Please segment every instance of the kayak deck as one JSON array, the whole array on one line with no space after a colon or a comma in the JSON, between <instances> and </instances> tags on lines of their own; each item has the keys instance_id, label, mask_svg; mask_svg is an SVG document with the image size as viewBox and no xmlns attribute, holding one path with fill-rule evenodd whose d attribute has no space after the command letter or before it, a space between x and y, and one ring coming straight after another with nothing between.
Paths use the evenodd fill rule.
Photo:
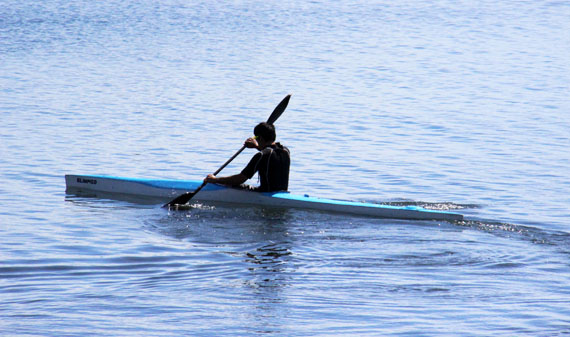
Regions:
<instances>
[{"instance_id":1,"label":"kayak deck","mask_svg":"<svg viewBox=\"0 0 570 337\"><path fill-rule=\"evenodd\" d=\"M274 192L260 193L213 184L208 184L197 194L193 200L202 202L206 201L223 202L251 205L319 210L329 212L354 214L385 218L435 220L455 221L464 219L461 214L435 210L430 210L417 206L396 206L321 198L292 194L288 192ZM135 196L159 198L164 201L172 199L181 194L193 191L201 185L203 181L195 180L177 180L132 178L91 175L65 175L66 191L70 193L86 191L127 194Z\"/></svg>"}]
</instances>

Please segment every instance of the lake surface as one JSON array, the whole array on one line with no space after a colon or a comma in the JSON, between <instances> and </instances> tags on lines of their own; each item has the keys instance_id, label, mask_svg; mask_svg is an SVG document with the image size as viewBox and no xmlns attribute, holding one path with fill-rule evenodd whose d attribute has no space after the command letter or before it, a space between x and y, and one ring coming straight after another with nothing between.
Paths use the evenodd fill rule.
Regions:
<instances>
[{"instance_id":1,"label":"lake surface","mask_svg":"<svg viewBox=\"0 0 570 337\"><path fill-rule=\"evenodd\" d=\"M0 7L0 334L4 336L256 336L360 335L365 336L555 336L570 334L570 75L570 4L565 1L245 1L3 1ZM290 191L302 194L381 203L422 205L429 208L451 209L465 215L465 222L445 222L380 219L296 210L282 210L222 205L196 205L188 211L169 212L152 203L114 198L90 198L65 193L64 174L105 174L128 177L201 179L224 163L286 94L293 94L288 108L276 124L279 140L290 148L292 155ZM245 151L221 173L238 173L255 152Z\"/></svg>"}]
</instances>

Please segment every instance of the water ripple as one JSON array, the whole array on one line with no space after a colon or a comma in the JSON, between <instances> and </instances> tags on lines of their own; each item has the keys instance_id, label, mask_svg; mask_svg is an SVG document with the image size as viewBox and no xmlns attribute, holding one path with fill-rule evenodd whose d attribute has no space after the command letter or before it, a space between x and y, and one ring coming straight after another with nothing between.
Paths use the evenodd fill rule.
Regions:
<instances>
[{"instance_id":1,"label":"water ripple","mask_svg":"<svg viewBox=\"0 0 570 337\"><path fill-rule=\"evenodd\" d=\"M3 1L0 7L0 169L0 335L84 336L89 335L138 336L332 335L544 336L568 334L570 293L568 287L570 240L568 233L570 120L567 95L570 76L567 58L569 5L564 1L394 2L352 0L299 2L224 1ZM291 191L318 196L459 211L467 218L460 222L410 221L347 216L296 210L279 211L250 207L199 205L176 213L158 208L156 201L96 195L66 195L63 177L66 173L104 174L150 178L201 178L217 169L251 134L253 125L266 119L280 98L294 93L286 113L276 123L279 139L292 150ZM241 154L223 172L239 173L254 151Z\"/></svg>"}]
</instances>

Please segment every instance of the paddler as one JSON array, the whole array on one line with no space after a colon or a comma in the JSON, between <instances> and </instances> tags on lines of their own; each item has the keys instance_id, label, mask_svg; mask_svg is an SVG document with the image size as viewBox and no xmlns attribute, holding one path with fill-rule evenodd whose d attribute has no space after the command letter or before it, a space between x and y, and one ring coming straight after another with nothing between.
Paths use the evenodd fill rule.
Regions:
<instances>
[{"instance_id":1,"label":"paddler","mask_svg":"<svg viewBox=\"0 0 570 337\"><path fill-rule=\"evenodd\" d=\"M244 145L248 148L255 148L259 150L252 158L245 168L239 174L223 177L217 177L210 173L203 181L207 183L213 183L236 187L238 186L260 192L287 191L288 187L290 160L290 153L288 148L275 141L276 137L275 127L271 124L263 122L257 125L254 129L254 133L255 137L251 137L245 140ZM247 180L252 178L257 171L260 184L258 187L252 187L247 185L243 185Z\"/></svg>"}]
</instances>

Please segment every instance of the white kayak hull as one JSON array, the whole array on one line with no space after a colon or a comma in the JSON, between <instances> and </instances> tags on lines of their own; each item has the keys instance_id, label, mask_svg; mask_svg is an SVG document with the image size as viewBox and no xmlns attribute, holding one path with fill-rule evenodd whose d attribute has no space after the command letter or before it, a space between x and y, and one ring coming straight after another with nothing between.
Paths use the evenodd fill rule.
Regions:
<instances>
[{"instance_id":1,"label":"white kayak hull","mask_svg":"<svg viewBox=\"0 0 570 337\"><path fill-rule=\"evenodd\" d=\"M286 192L280 192L262 193L233 188L208 183L192 200L204 202L208 201L252 205L291 208L310 209L328 212L345 213L385 218L406 219L437 220L455 221L463 219L463 215L456 213L426 209L416 206L396 206L338 200L312 197L305 195L297 195ZM168 201L186 192L191 192L200 186L202 182L197 180L179 180L145 179L91 175L65 175L67 193L90 192L116 193L127 195L158 198L164 201Z\"/></svg>"}]
</instances>

